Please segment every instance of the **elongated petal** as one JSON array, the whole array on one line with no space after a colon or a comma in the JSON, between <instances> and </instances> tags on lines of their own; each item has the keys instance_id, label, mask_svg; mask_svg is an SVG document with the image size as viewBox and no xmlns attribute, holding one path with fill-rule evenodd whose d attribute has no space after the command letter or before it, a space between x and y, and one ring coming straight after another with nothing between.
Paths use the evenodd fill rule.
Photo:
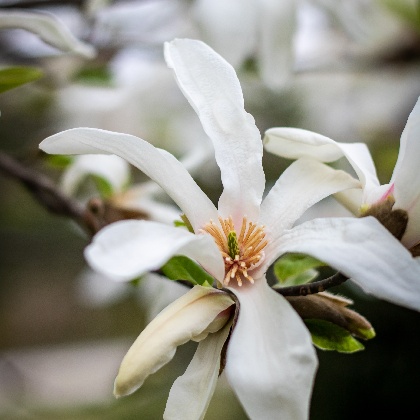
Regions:
<instances>
[{"instance_id":1,"label":"elongated petal","mask_svg":"<svg viewBox=\"0 0 420 420\"><path fill-rule=\"evenodd\" d=\"M396 304L415 310L420 310L420 266L400 242L396 239L373 217L359 218L319 219L304 223L287 232L278 242L279 255L288 252L298 252L308 254L325 262L349 277L367 293Z\"/></svg>"},{"instance_id":2,"label":"elongated petal","mask_svg":"<svg viewBox=\"0 0 420 420\"><path fill-rule=\"evenodd\" d=\"M131 394L140 387L148 376L158 370L172 359L176 351L177 346L183 344L199 335L202 335L204 331L215 332L211 325L217 318L217 324L219 329L224 325L220 326L219 314L234 303L227 293L211 288L196 286L190 291L163 310L142 332L130 348L123 360L117 377L115 381L114 394L118 397ZM229 314L225 313L225 324L228 320Z\"/></svg>"},{"instance_id":3,"label":"elongated petal","mask_svg":"<svg viewBox=\"0 0 420 420\"><path fill-rule=\"evenodd\" d=\"M409 217L406 233L403 238L403 242L409 247L415 245L420 239L420 175L418 166L419 162L420 150L420 100L418 100L408 119L407 123L401 137L400 149L398 159L391 180L391 184L394 183L394 194L396 201L394 208L401 208L407 210Z\"/></svg>"},{"instance_id":4,"label":"elongated petal","mask_svg":"<svg viewBox=\"0 0 420 420\"><path fill-rule=\"evenodd\" d=\"M311 206L326 197L339 191L350 188L357 188L361 184L345 172L332 169L326 165L311 159L301 158L290 165L282 174L270 191L262 203L261 210L260 222L266 226L272 240L276 240L286 229L290 229L299 217ZM269 252L267 247L266 253Z\"/></svg>"},{"instance_id":5,"label":"elongated petal","mask_svg":"<svg viewBox=\"0 0 420 420\"><path fill-rule=\"evenodd\" d=\"M165 57L169 67L174 69L177 81L184 94L197 113L208 136L212 139L215 149L216 160L220 168L224 190L219 201L219 210L224 217L232 216L239 224L244 214L253 220L257 219L265 182L265 178L262 166L262 144L260 134L255 124L253 117L244 110L244 103L240 85L234 70L227 62L203 42L186 39L177 39L165 45Z\"/></svg>"},{"instance_id":6,"label":"elongated petal","mask_svg":"<svg viewBox=\"0 0 420 420\"><path fill-rule=\"evenodd\" d=\"M96 54L94 47L83 42L74 37L67 27L55 16L46 12L28 12L10 9L0 11L0 28L20 28L31 32L39 36L45 42L65 52L71 52L79 54L88 58L93 58Z\"/></svg>"},{"instance_id":7,"label":"elongated petal","mask_svg":"<svg viewBox=\"0 0 420 420\"><path fill-rule=\"evenodd\" d=\"M267 85L273 88L278 88L284 86L292 74L292 69L294 62L293 43L296 27L296 0L264 0L258 2L258 12L260 39L258 51L259 64L262 78Z\"/></svg>"},{"instance_id":8,"label":"elongated petal","mask_svg":"<svg viewBox=\"0 0 420 420\"><path fill-rule=\"evenodd\" d=\"M148 176L160 185L177 204L187 216L194 228L200 228L211 219L217 219L217 211L211 201L198 186L184 167L169 153L157 148L145 141L135 136L90 128L75 128L58 133L42 141L39 147L47 153L56 154L114 154L121 157L141 170Z\"/></svg>"},{"instance_id":9,"label":"elongated petal","mask_svg":"<svg viewBox=\"0 0 420 420\"><path fill-rule=\"evenodd\" d=\"M130 174L130 168L126 161L115 155L99 155L83 156L85 155L76 157L74 162L67 168L63 175L61 182L61 187L64 193L71 195L75 193L80 184L86 176L93 175L103 178L110 184L114 192L120 192L128 182Z\"/></svg>"},{"instance_id":10,"label":"elongated petal","mask_svg":"<svg viewBox=\"0 0 420 420\"><path fill-rule=\"evenodd\" d=\"M375 167L369 151L366 145L362 143L340 143L322 135L307 130L292 128L272 128L266 131L264 139L264 147L270 152L291 159L296 159L302 157L309 157L324 162L332 162L342 157L346 158L352 166L360 180L364 188L365 196L369 198L369 204L380 198L380 193L374 194L379 185Z\"/></svg>"},{"instance_id":11,"label":"elongated petal","mask_svg":"<svg viewBox=\"0 0 420 420\"><path fill-rule=\"evenodd\" d=\"M239 287L233 290L240 302L239 318L229 342L225 372L228 380L248 415L253 420L265 419L269 420L282 419L304 420L308 418L309 405L314 378L317 368L317 357L308 331L300 318L285 299L270 288L264 278L259 278L254 285Z\"/></svg>"},{"instance_id":12,"label":"elongated petal","mask_svg":"<svg viewBox=\"0 0 420 420\"><path fill-rule=\"evenodd\" d=\"M172 256L183 255L196 260L202 267L219 280L223 279L224 271L224 264L220 253L213 239L208 235L195 235L184 229L173 227L155 222L139 220L126 220L116 222L102 229L94 238L92 242L85 250L85 257L92 268L118 280L131 280L149 271L158 269L168 261Z\"/></svg>"},{"instance_id":13,"label":"elongated petal","mask_svg":"<svg viewBox=\"0 0 420 420\"><path fill-rule=\"evenodd\" d=\"M252 52L255 45L257 30L256 25L257 21L256 19L258 11L257 4L252 0L196 0L193 5L193 16L198 25L202 40L203 40L229 62L234 68L239 68ZM229 42L225 41L229 38Z\"/></svg>"},{"instance_id":14,"label":"elongated petal","mask_svg":"<svg viewBox=\"0 0 420 420\"><path fill-rule=\"evenodd\" d=\"M174 226L174 221L180 220L180 213L179 209L172 205L156 201L146 196L137 196L131 195L129 190L125 193L111 197L111 201L118 209L138 211L146 215L145 219L167 224ZM140 192L136 189L136 193Z\"/></svg>"},{"instance_id":15,"label":"elongated petal","mask_svg":"<svg viewBox=\"0 0 420 420\"><path fill-rule=\"evenodd\" d=\"M176 379L171 388L163 418L166 420L199 420L203 419L216 387L220 367L221 351L229 333L231 324L227 323L224 328L217 332L208 335L208 337L200 342L192 360L184 374Z\"/></svg>"},{"instance_id":16,"label":"elongated petal","mask_svg":"<svg viewBox=\"0 0 420 420\"><path fill-rule=\"evenodd\" d=\"M144 312L147 324L148 323L153 320L164 308L185 294L186 290L185 286L176 281L168 281L167 278L154 273L148 273L143 275L137 287L136 293L138 301ZM132 288L131 285L126 285L128 286Z\"/></svg>"}]
</instances>

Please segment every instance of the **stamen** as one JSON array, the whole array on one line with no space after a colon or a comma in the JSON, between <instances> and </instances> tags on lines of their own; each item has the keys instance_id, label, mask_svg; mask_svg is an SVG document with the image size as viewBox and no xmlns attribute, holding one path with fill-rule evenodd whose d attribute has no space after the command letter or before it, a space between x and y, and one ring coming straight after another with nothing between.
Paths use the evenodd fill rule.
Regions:
<instances>
[{"instance_id":1,"label":"stamen","mask_svg":"<svg viewBox=\"0 0 420 420\"><path fill-rule=\"evenodd\" d=\"M258 226L256 223L250 222L244 217L242 221L240 232L238 237L233 221L232 217L224 219L219 217L219 226L211 220L200 232L211 234L223 257L225 265L225 277L222 283L227 287L232 279L236 279L238 286L242 286L244 278L252 284L254 283L253 277L248 274L248 271L254 269L261 263L264 258L264 249L268 243L264 230L265 226Z\"/></svg>"}]
</instances>

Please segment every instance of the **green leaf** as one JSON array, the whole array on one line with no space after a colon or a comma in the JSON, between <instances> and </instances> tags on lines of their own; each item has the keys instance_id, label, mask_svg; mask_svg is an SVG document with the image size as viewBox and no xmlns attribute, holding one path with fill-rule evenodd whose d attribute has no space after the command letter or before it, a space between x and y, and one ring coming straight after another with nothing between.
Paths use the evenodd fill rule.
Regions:
<instances>
[{"instance_id":1,"label":"green leaf","mask_svg":"<svg viewBox=\"0 0 420 420\"><path fill-rule=\"evenodd\" d=\"M313 319L308 319L304 321L310 332L312 337L313 344L321 350L333 350L342 353L353 353L364 349L364 346L357 340L346 330L328 321Z\"/></svg>"},{"instance_id":2,"label":"green leaf","mask_svg":"<svg viewBox=\"0 0 420 420\"><path fill-rule=\"evenodd\" d=\"M43 77L43 73L40 69L32 67L10 67L6 68L0 69L0 93L7 91L20 86L27 83L37 80Z\"/></svg>"},{"instance_id":3,"label":"green leaf","mask_svg":"<svg viewBox=\"0 0 420 420\"><path fill-rule=\"evenodd\" d=\"M75 76L75 80L80 83L96 86L112 86L113 79L112 74L108 68L104 66L105 67L88 67L83 69Z\"/></svg>"},{"instance_id":4,"label":"green leaf","mask_svg":"<svg viewBox=\"0 0 420 420\"><path fill-rule=\"evenodd\" d=\"M112 184L106 179L100 176L92 174L88 176L92 178L99 193L102 199L103 198L107 198L113 195L114 190Z\"/></svg>"},{"instance_id":5,"label":"green leaf","mask_svg":"<svg viewBox=\"0 0 420 420\"><path fill-rule=\"evenodd\" d=\"M138 287L142 279L141 275L140 277L135 278L129 281L129 284L134 287Z\"/></svg>"},{"instance_id":6,"label":"green leaf","mask_svg":"<svg viewBox=\"0 0 420 420\"><path fill-rule=\"evenodd\" d=\"M274 273L277 279L282 286L291 286L308 283L318 276L318 271L313 268L317 267L326 266L326 264L310 256L302 254L293 253L289 253L280 258L274 265Z\"/></svg>"},{"instance_id":7,"label":"green leaf","mask_svg":"<svg viewBox=\"0 0 420 420\"><path fill-rule=\"evenodd\" d=\"M420 2L411 0L379 0L382 4L397 16L403 20L410 25L420 33Z\"/></svg>"},{"instance_id":8,"label":"green leaf","mask_svg":"<svg viewBox=\"0 0 420 420\"><path fill-rule=\"evenodd\" d=\"M62 155L47 155L46 158L47 163L54 168L63 169L67 168L74 160L74 156Z\"/></svg>"},{"instance_id":9,"label":"green leaf","mask_svg":"<svg viewBox=\"0 0 420 420\"><path fill-rule=\"evenodd\" d=\"M183 256L175 256L170 259L161 269L165 276L172 280L183 280L190 281L194 285L198 284L204 286L209 286L213 284L214 279L199 265L187 257Z\"/></svg>"}]
</instances>

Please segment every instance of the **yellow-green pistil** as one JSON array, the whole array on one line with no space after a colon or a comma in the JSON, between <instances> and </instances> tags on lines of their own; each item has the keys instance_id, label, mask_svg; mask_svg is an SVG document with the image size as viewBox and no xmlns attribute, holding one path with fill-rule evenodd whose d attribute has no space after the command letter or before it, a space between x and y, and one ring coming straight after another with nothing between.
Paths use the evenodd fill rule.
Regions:
<instances>
[{"instance_id":1,"label":"yellow-green pistil","mask_svg":"<svg viewBox=\"0 0 420 420\"><path fill-rule=\"evenodd\" d=\"M225 219L219 218L219 225L211 221L201 229L213 237L224 259L225 267L225 277L223 283L227 287L230 281L235 278L239 286L242 286L243 279L247 279L250 283L254 283L254 279L247 272L257 266L263 258L264 254L263 250L268 243L265 237L264 226L259 226L252 222L248 222L246 218L243 218L241 229L238 237L232 218Z\"/></svg>"}]
</instances>

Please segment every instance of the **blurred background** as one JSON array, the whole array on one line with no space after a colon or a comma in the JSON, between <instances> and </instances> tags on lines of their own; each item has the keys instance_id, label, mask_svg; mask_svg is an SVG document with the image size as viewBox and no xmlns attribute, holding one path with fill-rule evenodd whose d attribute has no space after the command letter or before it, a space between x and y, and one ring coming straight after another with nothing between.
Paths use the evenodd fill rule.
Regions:
<instances>
[{"instance_id":1,"label":"blurred background","mask_svg":"<svg viewBox=\"0 0 420 420\"><path fill-rule=\"evenodd\" d=\"M261 132L278 125L310 129L341 142L366 142L373 155L381 183L389 182L398 153L400 135L420 93L420 2L416 0L229 0L49 1L4 1L0 2L0 67L32 66L44 72L41 78L0 94L0 150L27 167L49 177L60 189L67 169L50 160L37 149L43 139L62 130L77 127L95 127L136 135L182 158L197 150L210 152L190 170L199 184L216 203L221 190L220 176L211 154L211 147L194 112L180 92L163 59L163 42L177 37L202 38L236 68L243 90L246 110L253 115ZM15 177L4 171L0 173L0 419L160 419L171 384L185 370L196 347L192 342L179 348L173 361L148 379L143 387L131 396L116 401L112 395L113 382L123 356L152 315L171 297L132 286L114 287L111 279L91 279L82 255L90 237L69 219L48 213ZM348 283L331 290L354 299L354 309L366 317L376 330L377 337L365 343L365 350L350 355L319 351L320 365L314 389L310 419L315 420L351 419L364 414L410 418L417 405L420 334L420 314L370 297ZM20 12L45 14L59 21L80 43L76 48L58 48L14 20ZM245 415L222 374L205 419L246 419ZM263 162L268 184L272 184L290 162L266 153ZM90 178L66 192L82 203L100 192ZM144 175L128 167L130 183L145 183ZM317 208L318 215L329 216L332 210L321 203ZM159 196L163 204L170 204L167 197Z\"/></svg>"}]
</instances>

